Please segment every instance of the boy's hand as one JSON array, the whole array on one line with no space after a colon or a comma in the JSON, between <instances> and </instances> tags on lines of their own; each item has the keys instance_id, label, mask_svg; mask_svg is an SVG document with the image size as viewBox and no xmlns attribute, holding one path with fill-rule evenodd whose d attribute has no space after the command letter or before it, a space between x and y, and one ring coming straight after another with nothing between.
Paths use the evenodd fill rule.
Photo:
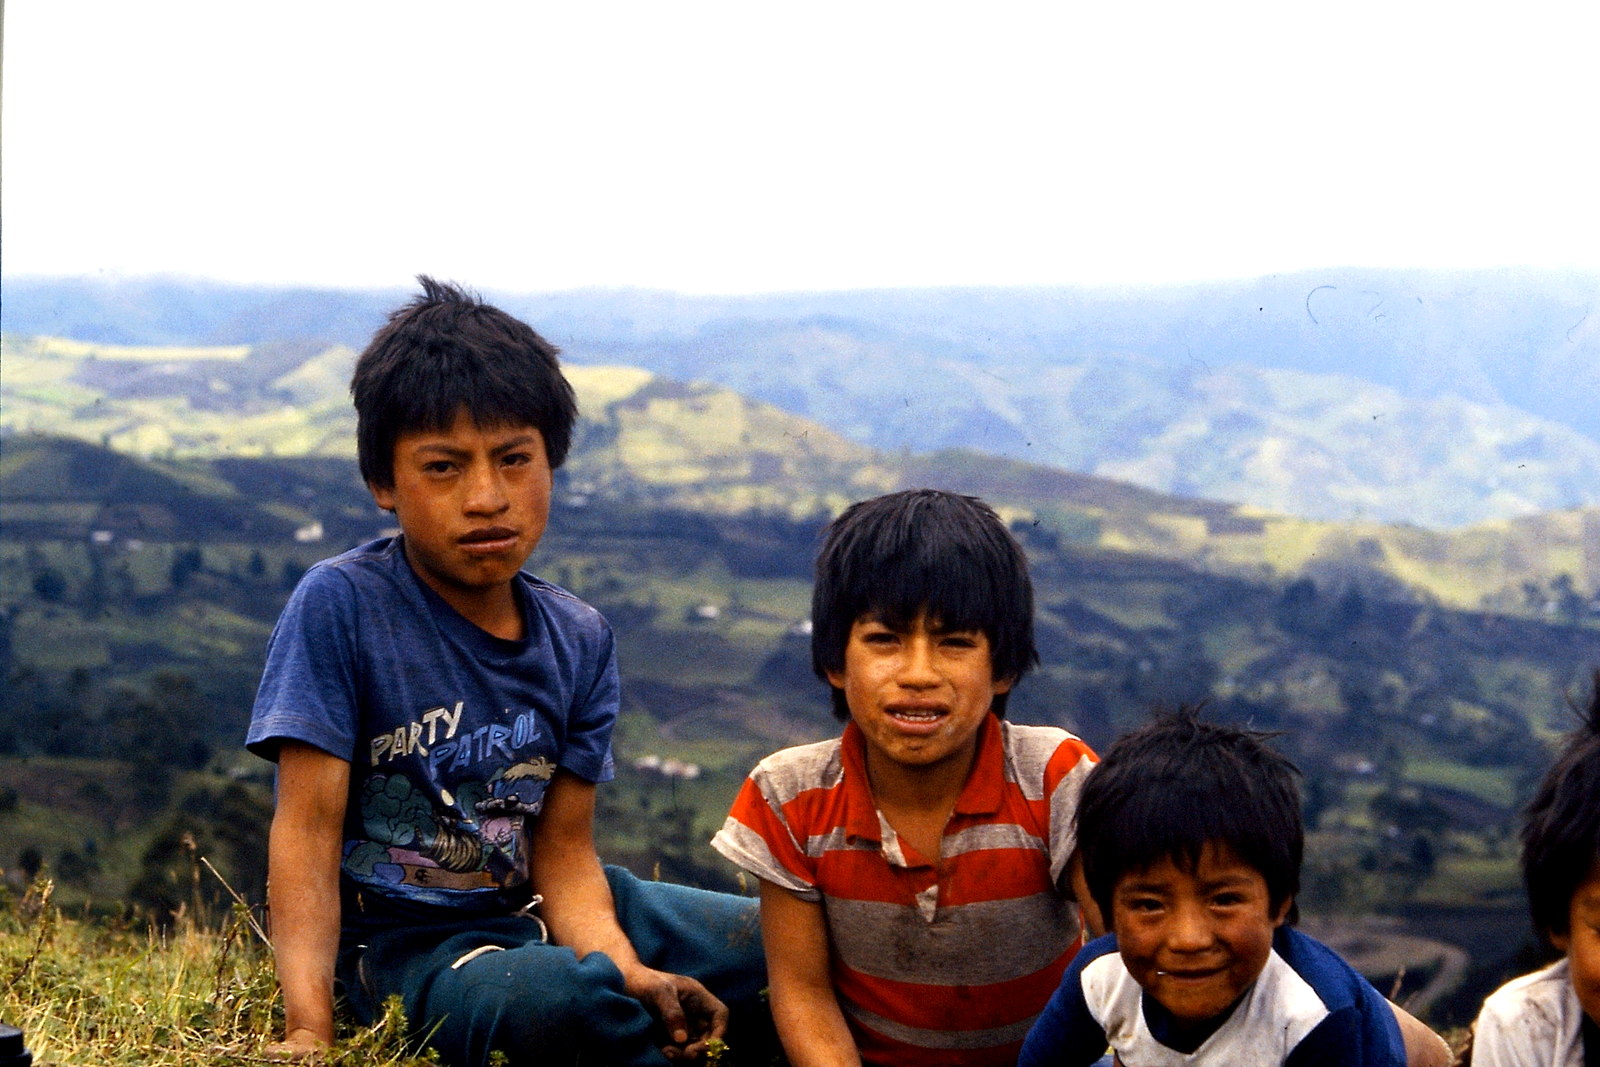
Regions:
<instances>
[{"instance_id":1,"label":"boy's hand","mask_svg":"<svg viewBox=\"0 0 1600 1067\"><path fill-rule=\"evenodd\" d=\"M626 991L639 1000L662 1021L671 1043L661 1050L670 1059L698 1059L705 1053L708 1041L723 1037L728 1019L728 1008L694 978L641 967L627 978Z\"/></svg>"}]
</instances>

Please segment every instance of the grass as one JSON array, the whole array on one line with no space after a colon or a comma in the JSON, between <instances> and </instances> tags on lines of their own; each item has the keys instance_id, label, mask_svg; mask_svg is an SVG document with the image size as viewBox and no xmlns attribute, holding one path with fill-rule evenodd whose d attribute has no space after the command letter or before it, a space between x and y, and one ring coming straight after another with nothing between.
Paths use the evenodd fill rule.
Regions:
<instances>
[{"instance_id":1,"label":"grass","mask_svg":"<svg viewBox=\"0 0 1600 1067\"><path fill-rule=\"evenodd\" d=\"M204 916L185 915L167 932L138 923L74 917L56 907L53 883L41 879L19 898L0 883L0 1021L22 1029L36 1063L64 1067L243 1067L272 1062L265 1051L281 1034L282 1014L269 943L249 910L241 903L218 922L206 922ZM332 1067L430 1067L436 1058L406 1038L407 1025L397 1003L391 1003L382 1019L369 1028L342 1022L334 1046L319 1063ZM1444 1034L1452 1049L1460 1049L1468 1034L1460 1027Z\"/></svg>"},{"instance_id":2,"label":"grass","mask_svg":"<svg viewBox=\"0 0 1600 1067\"><path fill-rule=\"evenodd\" d=\"M37 881L20 899L0 889L0 1019L22 1030L37 1063L60 1067L238 1067L269 1062L263 1052L282 1030L281 1007L269 947L242 904L214 927L185 915L169 932L135 924L71 917L55 907L52 882ZM407 1045L404 1018L392 1010L372 1028L345 1026L324 1062L339 1067L414 1067L435 1062Z\"/></svg>"}]
</instances>

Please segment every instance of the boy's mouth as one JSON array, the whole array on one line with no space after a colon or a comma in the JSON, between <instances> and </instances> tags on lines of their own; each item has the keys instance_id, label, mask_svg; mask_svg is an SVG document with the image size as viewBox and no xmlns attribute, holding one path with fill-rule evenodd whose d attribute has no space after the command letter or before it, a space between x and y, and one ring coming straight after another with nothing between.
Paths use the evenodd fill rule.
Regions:
<instances>
[{"instance_id":1,"label":"boy's mouth","mask_svg":"<svg viewBox=\"0 0 1600 1067\"><path fill-rule=\"evenodd\" d=\"M516 531L507 527L496 526L473 530L461 536L457 541L461 546L471 551L486 552L503 550L512 546L516 540Z\"/></svg>"},{"instance_id":2,"label":"boy's mouth","mask_svg":"<svg viewBox=\"0 0 1600 1067\"><path fill-rule=\"evenodd\" d=\"M942 706L920 705L894 705L886 709L890 717L899 722L915 726L927 726L937 723L947 714Z\"/></svg>"},{"instance_id":3,"label":"boy's mouth","mask_svg":"<svg viewBox=\"0 0 1600 1067\"><path fill-rule=\"evenodd\" d=\"M1192 968L1177 970L1156 970L1156 976L1180 982L1200 982L1213 978L1227 968L1221 966L1208 968Z\"/></svg>"}]
</instances>

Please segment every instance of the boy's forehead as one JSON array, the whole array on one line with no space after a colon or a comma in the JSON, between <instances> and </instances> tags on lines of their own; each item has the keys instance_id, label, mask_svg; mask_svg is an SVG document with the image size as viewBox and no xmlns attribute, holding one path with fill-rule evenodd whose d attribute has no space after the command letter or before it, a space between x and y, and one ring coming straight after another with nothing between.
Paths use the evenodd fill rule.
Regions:
<instances>
[{"instance_id":1,"label":"boy's forehead","mask_svg":"<svg viewBox=\"0 0 1600 1067\"><path fill-rule=\"evenodd\" d=\"M932 633L965 632L978 629L973 627L946 626L938 615L929 613L925 606L910 613L903 613L877 608L869 608L858 615L854 621L858 625L880 625L895 629L918 629L925 628Z\"/></svg>"},{"instance_id":2,"label":"boy's forehead","mask_svg":"<svg viewBox=\"0 0 1600 1067\"><path fill-rule=\"evenodd\" d=\"M507 436L542 435L540 428L532 423L496 418L478 417L464 406L456 410L449 422L439 425L430 424L414 425L400 428L395 437L396 444L415 443L424 439L438 438L467 433L477 433L502 437Z\"/></svg>"},{"instance_id":3,"label":"boy's forehead","mask_svg":"<svg viewBox=\"0 0 1600 1067\"><path fill-rule=\"evenodd\" d=\"M1230 844L1224 841L1207 841L1197 853L1191 855L1182 850L1162 856L1146 866L1128 868L1117 877L1117 885L1138 884L1166 880L1178 873L1204 881L1265 878L1264 873L1242 858Z\"/></svg>"}]
</instances>

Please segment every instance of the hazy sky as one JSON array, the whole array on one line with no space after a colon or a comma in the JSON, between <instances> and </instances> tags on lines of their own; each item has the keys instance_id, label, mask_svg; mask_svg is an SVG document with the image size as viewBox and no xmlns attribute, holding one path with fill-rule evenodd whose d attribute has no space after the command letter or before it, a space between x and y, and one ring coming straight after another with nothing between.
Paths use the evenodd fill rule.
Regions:
<instances>
[{"instance_id":1,"label":"hazy sky","mask_svg":"<svg viewBox=\"0 0 1600 1067\"><path fill-rule=\"evenodd\" d=\"M622 284L702 293L926 285L1166 282L1339 266L1532 266L1600 269L1600 83L1595 72L1600 3L1271 2L805 3L446 2L13 0L5 4L2 263L6 274L183 274L247 281L404 286L421 270L489 289L544 290Z\"/></svg>"}]
</instances>

